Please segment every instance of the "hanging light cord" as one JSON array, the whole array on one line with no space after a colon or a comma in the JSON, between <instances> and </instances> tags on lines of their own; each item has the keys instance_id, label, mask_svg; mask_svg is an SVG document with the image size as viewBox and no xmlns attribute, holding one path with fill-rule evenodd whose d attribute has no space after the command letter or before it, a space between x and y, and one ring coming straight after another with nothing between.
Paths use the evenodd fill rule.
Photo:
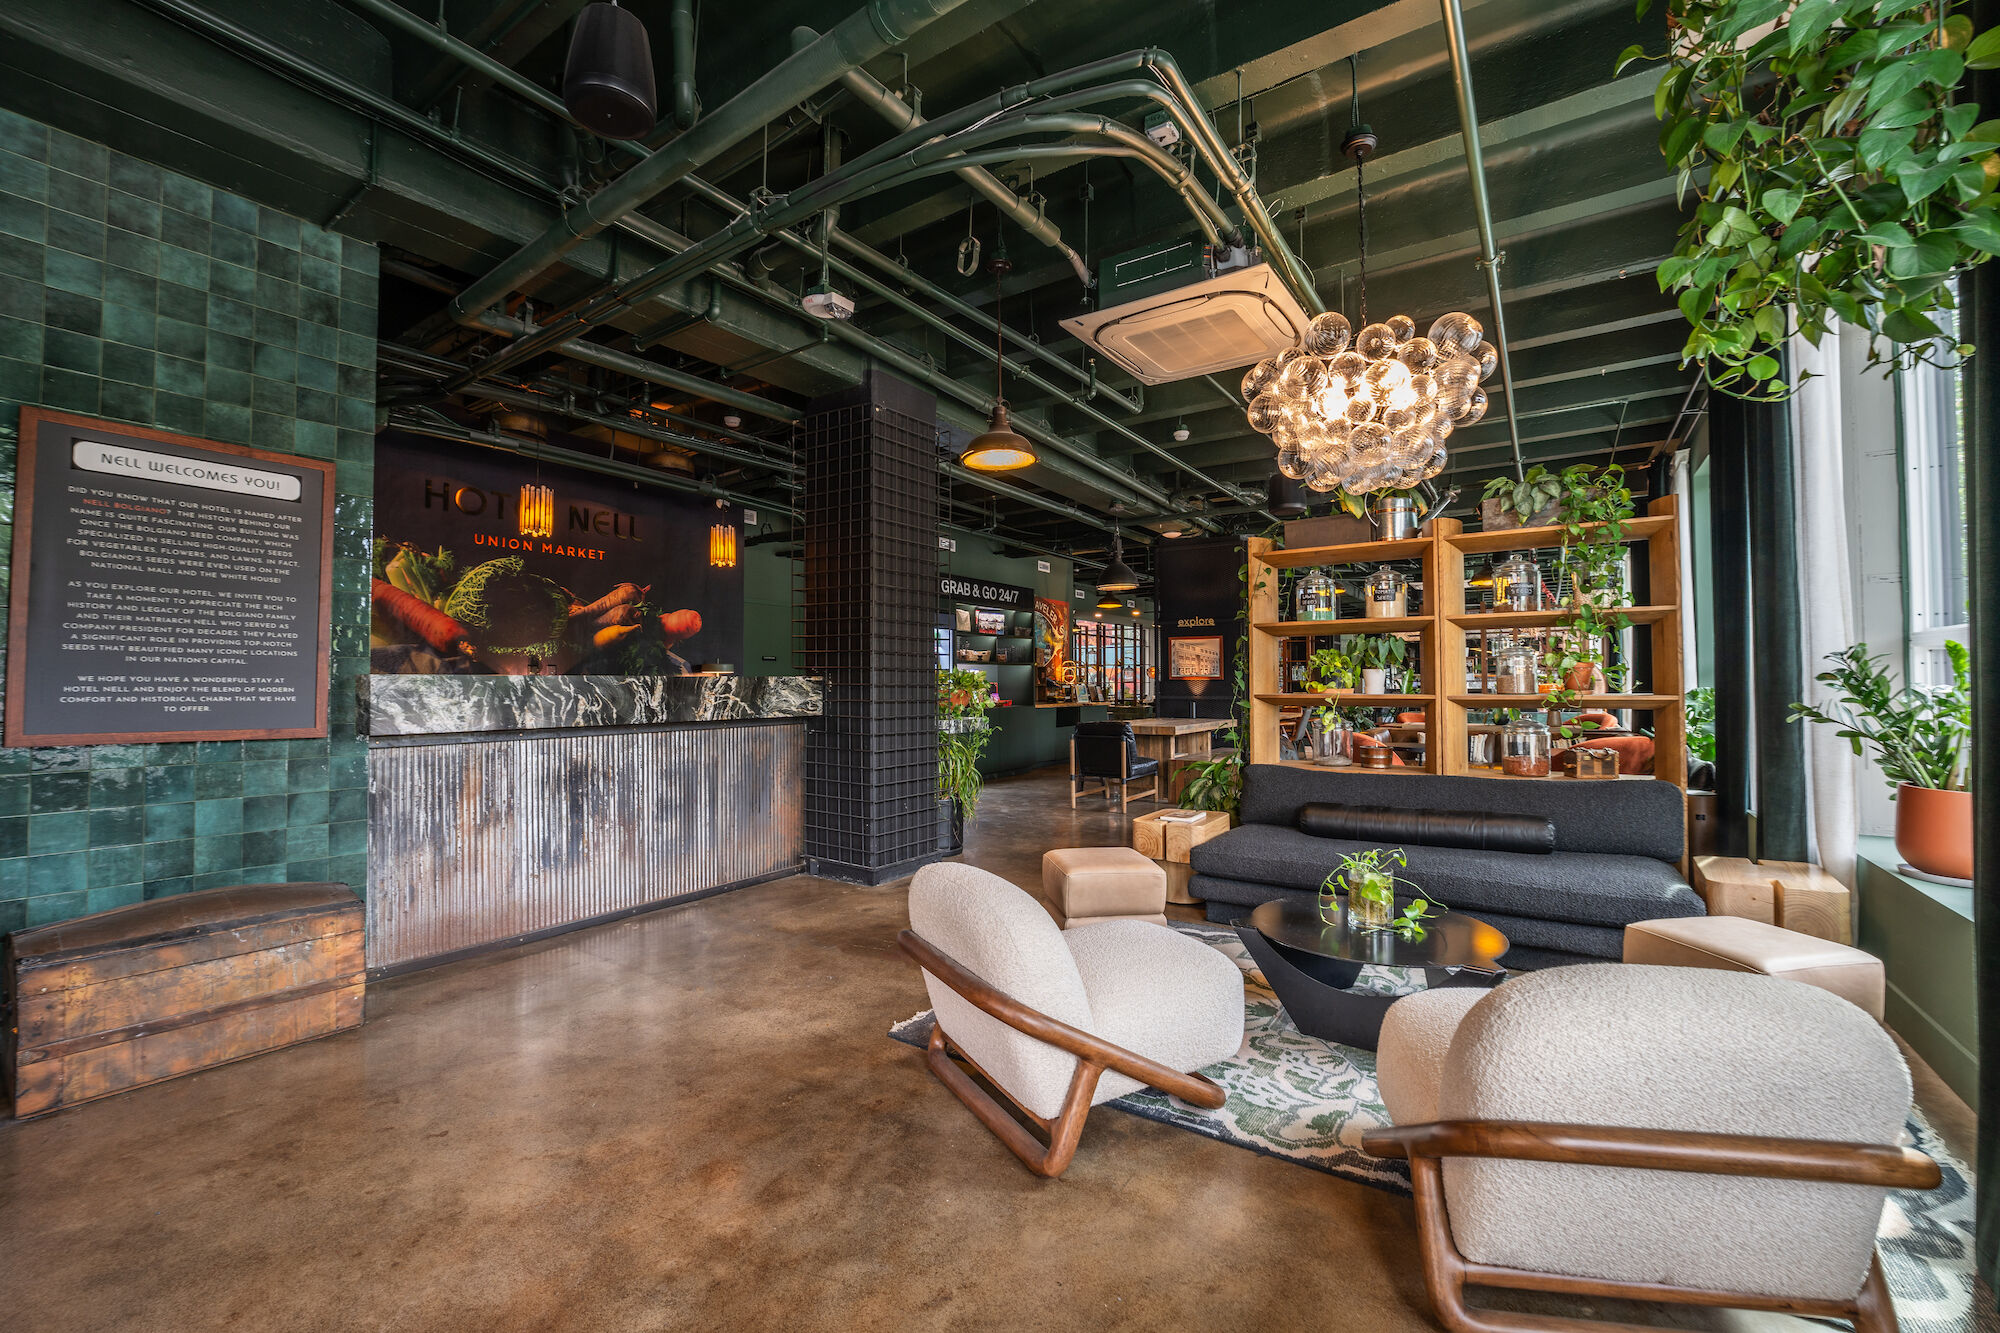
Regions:
<instances>
[{"instance_id":1,"label":"hanging light cord","mask_svg":"<svg viewBox=\"0 0 2000 1333\"><path fill-rule=\"evenodd\" d=\"M1355 157L1359 256L1359 310L1361 327L1367 326L1366 267L1367 241L1365 186L1364 174L1365 154L1357 153ZM1348 58L1351 79L1350 136L1360 128L1357 66L1355 57L1351 54Z\"/></svg>"},{"instance_id":2,"label":"hanging light cord","mask_svg":"<svg viewBox=\"0 0 2000 1333\"><path fill-rule=\"evenodd\" d=\"M1002 274L995 272L996 298L995 316L996 330L996 390L995 399L996 409L1004 406L1003 382L1004 354L1002 313L1003 309Z\"/></svg>"}]
</instances>

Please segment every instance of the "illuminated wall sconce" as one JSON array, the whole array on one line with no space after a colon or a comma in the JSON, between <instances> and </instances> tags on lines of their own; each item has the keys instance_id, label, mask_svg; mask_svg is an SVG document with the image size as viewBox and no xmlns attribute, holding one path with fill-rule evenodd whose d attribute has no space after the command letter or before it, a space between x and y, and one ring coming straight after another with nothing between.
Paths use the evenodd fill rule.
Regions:
<instances>
[{"instance_id":1,"label":"illuminated wall sconce","mask_svg":"<svg viewBox=\"0 0 2000 1333\"><path fill-rule=\"evenodd\" d=\"M737 564L737 532L733 526L726 524L716 524L711 527L709 547L709 564L716 568L734 568Z\"/></svg>"},{"instance_id":2,"label":"illuminated wall sconce","mask_svg":"<svg viewBox=\"0 0 2000 1333\"><path fill-rule=\"evenodd\" d=\"M546 538L552 536L554 523L553 491L550 487L534 484L526 484L521 487L519 498L519 531L522 536L534 538Z\"/></svg>"}]
</instances>

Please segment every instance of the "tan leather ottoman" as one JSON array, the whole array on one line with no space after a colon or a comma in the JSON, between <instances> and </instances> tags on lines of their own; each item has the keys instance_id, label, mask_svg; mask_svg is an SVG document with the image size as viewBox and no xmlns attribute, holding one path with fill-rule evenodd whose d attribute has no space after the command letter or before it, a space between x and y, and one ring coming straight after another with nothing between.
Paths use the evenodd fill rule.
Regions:
<instances>
[{"instance_id":1,"label":"tan leather ottoman","mask_svg":"<svg viewBox=\"0 0 2000 1333\"><path fill-rule=\"evenodd\" d=\"M1653 920L1626 926L1622 954L1627 963L1709 968L1763 974L1816 986L1847 999L1880 1021L1883 1015L1885 978L1882 961L1859 949L1734 915Z\"/></svg>"},{"instance_id":2,"label":"tan leather ottoman","mask_svg":"<svg viewBox=\"0 0 2000 1333\"><path fill-rule=\"evenodd\" d=\"M1043 899L1061 927L1114 919L1137 919L1165 924L1166 874L1159 864L1131 848L1120 847L1091 847L1050 850L1044 854L1042 865Z\"/></svg>"}]
</instances>

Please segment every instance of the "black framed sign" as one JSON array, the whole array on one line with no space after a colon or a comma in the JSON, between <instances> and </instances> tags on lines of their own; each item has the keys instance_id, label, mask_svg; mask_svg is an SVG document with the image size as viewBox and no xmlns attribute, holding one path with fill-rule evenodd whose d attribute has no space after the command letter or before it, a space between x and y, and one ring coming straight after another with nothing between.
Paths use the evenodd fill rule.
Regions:
<instances>
[{"instance_id":1,"label":"black framed sign","mask_svg":"<svg viewBox=\"0 0 2000 1333\"><path fill-rule=\"evenodd\" d=\"M9 746L311 737L327 735L334 464L35 408L23 408L20 417L4 742Z\"/></svg>"}]
</instances>

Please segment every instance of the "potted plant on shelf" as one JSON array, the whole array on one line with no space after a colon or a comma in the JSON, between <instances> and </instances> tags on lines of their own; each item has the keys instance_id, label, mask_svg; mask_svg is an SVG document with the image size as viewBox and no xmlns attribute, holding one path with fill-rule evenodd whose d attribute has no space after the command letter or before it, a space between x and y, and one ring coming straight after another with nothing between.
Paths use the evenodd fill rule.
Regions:
<instances>
[{"instance_id":1,"label":"potted plant on shelf","mask_svg":"<svg viewBox=\"0 0 2000 1333\"><path fill-rule=\"evenodd\" d=\"M1395 893L1398 883L1416 891L1417 886L1395 872L1407 868L1407 855L1402 849L1376 849L1344 855L1322 883L1318 901L1321 919L1335 924L1343 893L1349 927L1365 931L1394 930L1413 938L1423 937L1423 921L1443 910L1442 906L1420 896L1413 897L1399 912L1395 905Z\"/></svg>"},{"instance_id":2,"label":"potted plant on shelf","mask_svg":"<svg viewBox=\"0 0 2000 1333\"><path fill-rule=\"evenodd\" d=\"M977 764L991 734L987 714L991 705L992 682L980 670L938 670L937 674L939 847L950 855L962 851L964 824L974 816L984 781Z\"/></svg>"},{"instance_id":3,"label":"potted plant on shelf","mask_svg":"<svg viewBox=\"0 0 2000 1333\"><path fill-rule=\"evenodd\" d=\"M1397 540L1420 535L1424 521L1435 506L1421 488L1377 490L1366 495L1354 495L1343 490L1337 493L1337 505L1353 518L1364 519L1371 527L1373 540Z\"/></svg>"},{"instance_id":4,"label":"potted plant on shelf","mask_svg":"<svg viewBox=\"0 0 2000 1333\"><path fill-rule=\"evenodd\" d=\"M1946 645L1953 671L1953 684L1937 689L1896 688L1881 657L1870 658L1864 642L1826 658L1834 666L1815 679L1839 692L1839 700L1826 709L1795 702L1788 720L1833 724L1859 756L1867 745L1896 791L1896 849L1912 868L1929 875L1969 881L1973 875L1973 808L1964 753L1971 723L1968 650L1952 641Z\"/></svg>"},{"instance_id":5,"label":"potted plant on shelf","mask_svg":"<svg viewBox=\"0 0 2000 1333\"><path fill-rule=\"evenodd\" d=\"M1479 508L1482 530L1494 531L1553 524L1562 487L1559 475L1538 464L1529 468L1519 480L1497 476L1486 483Z\"/></svg>"},{"instance_id":6,"label":"potted plant on shelf","mask_svg":"<svg viewBox=\"0 0 2000 1333\"><path fill-rule=\"evenodd\" d=\"M1388 693L1388 673L1392 670L1400 672L1407 658L1407 643L1395 635L1356 636L1352 643L1351 654L1360 671L1362 695L1378 695Z\"/></svg>"},{"instance_id":7,"label":"potted plant on shelf","mask_svg":"<svg viewBox=\"0 0 2000 1333\"><path fill-rule=\"evenodd\" d=\"M1360 673L1360 662L1344 648L1351 641L1344 638L1339 645L1315 650L1307 659L1309 678L1304 684L1306 692L1331 694L1336 697L1343 691L1352 690ZM1318 705L1309 710L1309 720L1315 729L1314 760L1331 765L1344 764L1348 761L1351 738L1341 709L1334 704Z\"/></svg>"}]
</instances>

